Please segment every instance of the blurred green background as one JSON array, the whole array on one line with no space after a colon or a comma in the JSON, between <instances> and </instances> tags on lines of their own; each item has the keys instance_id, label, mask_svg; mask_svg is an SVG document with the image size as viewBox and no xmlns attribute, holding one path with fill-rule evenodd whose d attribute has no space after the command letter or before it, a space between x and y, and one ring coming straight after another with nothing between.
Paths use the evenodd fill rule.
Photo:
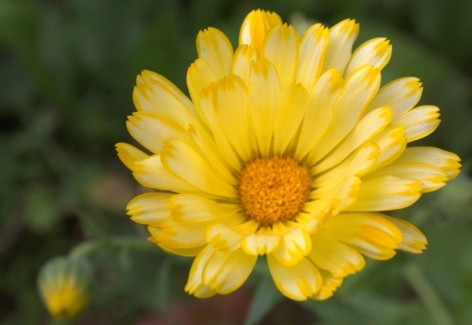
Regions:
<instances>
[{"instance_id":1,"label":"blurred green background","mask_svg":"<svg viewBox=\"0 0 472 325\"><path fill-rule=\"evenodd\" d=\"M95 275L94 289L89 307L71 323L78 324L252 324L260 322L270 324L472 324L472 181L470 177L472 146L472 41L472 0L331 0L277 0L271 1L185 0L0 0L0 324L40 324L50 322L50 317L42 306L36 290L36 275L42 264L58 255L66 255L81 243L80 249L87 250ZM254 8L276 10L286 21L300 16L332 25L344 18L355 18L361 25L359 42L378 35L388 37L393 42L393 56L383 75L384 82L401 76L418 76L425 86L421 104L436 104L441 108L442 124L436 132L421 142L456 152L463 158L463 173L444 189L424 196L417 205L397 214L415 223L425 232L430 242L429 248L421 257L401 253L389 262L370 262L364 271L347 279L334 298L324 302L295 303L281 297L268 277L262 264L243 288L231 295L202 300L186 296L183 290L191 260L166 255L145 240L147 230L129 221L124 211L127 201L141 191L126 168L119 162L114 151L114 144L119 141L131 141L125 127L126 116L134 110L131 95L136 76L143 68L162 73L184 90L186 69L196 56L195 37L200 28L213 26L223 30L236 45L240 25L245 15Z\"/></svg>"}]
</instances>

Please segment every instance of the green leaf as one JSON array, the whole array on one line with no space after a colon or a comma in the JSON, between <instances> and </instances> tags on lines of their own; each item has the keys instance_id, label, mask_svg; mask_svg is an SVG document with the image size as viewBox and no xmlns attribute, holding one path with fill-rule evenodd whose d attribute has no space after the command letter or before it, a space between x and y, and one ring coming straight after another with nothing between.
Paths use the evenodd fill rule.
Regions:
<instances>
[{"instance_id":1,"label":"green leaf","mask_svg":"<svg viewBox=\"0 0 472 325\"><path fill-rule=\"evenodd\" d=\"M470 220L470 203L472 199L472 180L463 173L450 183L437 194L437 200L435 201L434 208L440 211L448 217L463 221Z\"/></svg>"},{"instance_id":2,"label":"green leaf","mask_svg":"<svg viewBox=\"0 0 472 325\"><path fill-rule=\"evenodd\" d=\"M432 317L436 321L438 325L450 325L455 324L449 312L435 289L422 271L420 267L416 264L410 263L405 269L405 274L410 283L418 294L423 302L429 310Z\"/></svg>"},{"instance_id":3,"label":"green leaf","mask_svg":"<svg viewBox=\"0 0 472 325\"><path fill-rule=\"evenodd\" d=\"M257 287L252 301L250 305L248 313L245 320L245 325L250 325L259 323L263 318L278 302L282 300L283 296L279 293L270 277L265 275Z\"/></svg>"},{"instance_id":4,"label":"green leaf","mask_svg":"<svg viewBox=\"0 0 472 325\"><path fill-rule=\"evenodd\" d=\"M42 7L39 5L8 1L0 2L0 45L3 46L10 52L18 58L31 78L39 89L47 96L57 103L63 106L70 106L70 98L65 93L60 83L52 75L45 65L38 51L38 43L40 43L41 24L48 12L48 7Z\"/></svg>"},{"instance_id":5,"label":"green leaf","mask_svg":"<svg viewBox=\"0 0 472 325\"><path fill-rule=\"evenodd\" d=\"M29 228L36 233L44 233L52 229L58 221L60 216L56 195L50 189L42 187L44 188L39 188L32 191L27 194L26 205L26 221Z\"/></svg>"},{"instance_id":6,"label":"green leaf","mask_svg":"<svg viewBox=\"0 0 472 325\"><path fill-rule=\"evenodd\" d=\"M156 292L157 300L157 308L163 312L168 309L170 302L170 298L172 278L172 258L164 258L161 263L159 270L157 282L157 288Z\"/></svg>"}]
</instances>

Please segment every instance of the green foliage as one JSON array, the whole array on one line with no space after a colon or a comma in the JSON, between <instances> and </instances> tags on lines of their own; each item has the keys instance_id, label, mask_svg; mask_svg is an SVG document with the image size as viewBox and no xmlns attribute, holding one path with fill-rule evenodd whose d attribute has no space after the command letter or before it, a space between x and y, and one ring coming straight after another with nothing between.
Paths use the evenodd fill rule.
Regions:
<instances>
[{"instance_id":1,"label":"green foliage","mask_svg":"<svg viewBox=\"0 0 472 325\"><path fill-rule=\"evenodd\" d=\"M40 301L36 288L36 275L42 264L58 255L86 256L94 267L95 286L89 308L76 319L76 323L124 324L154 322L187 323L224 322L248 324L288 322L331 324L472 324L472 236L472 181L470 177L472 146L472 92L472 43L469 39L472 28L472 1L415 0L310 1L150 0L131 1L119 0L0 0L0 203L0 324L44 324L49 318ZM248 284L228 298L215 297L203 302L186 296L183 290L190 264L189 259L166 255L145 240L146 230L129 222L124 212L125 203L140 191L126 169L117 160L113 147L115 142L128 140L124 120L133 110L131 95L137 73L143 69L154 70L166 76L184 90L186 69L196 56L195 37L199 29L209 26L221 28L236 43L240 23L249 10L259 7L278 11L286 21L295 12L330 25L346 17L356 18L361 24L360 42L371 37L386 36L393 43L393 56L383 76L383 83L396 77L413 75L421 78L425 88L422 103L440 105L443 122L435 134L420 143L437 146L459 153L465 166L460 177L439 192L426 195L418 204L397 214L418 225L428 237L430 248L421 257L401 254L387 263L370 262L364 271L347 279L335 296L324 302L291 303L277 292L262 263Z\"/></svg>"},{"instance_id":2,"label":"green foliage","mask_svg":"<svg viewBox=\"0 0 472 325\"><path fill-rule=\"evenodd\" d=\"M254 292L251 304L248 311L245 321L245 325L251 325L259 323L269 311L275 307L277 303L284 299L280 292L276 288L271 279L269 274L265 272L261 280L258 284Z\"/></svg>"}]
</instances>

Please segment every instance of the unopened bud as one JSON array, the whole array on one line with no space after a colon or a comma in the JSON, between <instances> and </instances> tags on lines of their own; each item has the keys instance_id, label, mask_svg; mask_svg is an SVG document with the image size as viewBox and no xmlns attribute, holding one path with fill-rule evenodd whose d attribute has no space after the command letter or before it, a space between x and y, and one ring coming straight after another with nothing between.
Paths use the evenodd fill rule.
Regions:
<instances>
[{"instance_id":1,"label":"unopened bud","mask_svg":"<svg viewBox=\"0 0 472 325\"><path fill-rule=\"evenodd\" d=\"M51 260L44 265L40 271L38 277L38 287L43 301L50 314L55 318L69 318L73 317L83 310L88 301L91 278L90 271L87 265L84 261L72 260L66 257L58 257Z\"/></svg>"}]
</instances>

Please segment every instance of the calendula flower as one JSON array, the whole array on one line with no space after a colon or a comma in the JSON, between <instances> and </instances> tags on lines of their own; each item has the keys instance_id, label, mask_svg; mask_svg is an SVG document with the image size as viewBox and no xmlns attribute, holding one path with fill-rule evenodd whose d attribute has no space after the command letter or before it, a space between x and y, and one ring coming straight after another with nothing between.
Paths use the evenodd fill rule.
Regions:
<instances>
[{"instance_id":1,"label":"calendula flower","mask_svg":"<svg viewBox=\"0 0 472 325\"><path fill-rule=\"evenodd\" d=\"M62 257L58 257L51 260L42 267L38 276L38 287L43 301L50 314L55 318L70 318L76 316L85 306L88 300L90 281L90 272L86 265L81 262Z\"/></svg>"},{"instance_id":2,"label":"calendula flower","mask_svg":"<svg viewBox=\"0 0 472 325\"><path fill-rule=\"evenodd\" d=\"M188 70L187 84L191 100L163 76L145 70L138 77L133 97L137 110L126 122L129 132L148 152L122 142L117 145L118 155L140 184L156 191L137 196L126 207L133 221L147 225L153 242L169 253L195 257L185 290L198 297L230 293L242 285L250 274L259 256L266 256L269 271L278 289L286 296L295 300L329 298L345 277L362 269L365 263L364 256L379 260L390 259L399 250L420 254L428 243L423 233L410 223L378 212L400 209L411 205L424 193L439 189L459 173L459 159L455 154L433 147L406 147L411 142L429 135L439 124L439 109L430 105L416 107L423 89L418 79L410 77L395 80L381 87L381 71L391 57L391 46L385 38L370 39L351 52L360 27L354 20L345 20L330 28L316 23L301 35L274 13L257 10L247 16L241 27L238 47L234 50L226 35L214 28L208 28L197 35L198 57Z\"/></svg>"}]
</instances>

